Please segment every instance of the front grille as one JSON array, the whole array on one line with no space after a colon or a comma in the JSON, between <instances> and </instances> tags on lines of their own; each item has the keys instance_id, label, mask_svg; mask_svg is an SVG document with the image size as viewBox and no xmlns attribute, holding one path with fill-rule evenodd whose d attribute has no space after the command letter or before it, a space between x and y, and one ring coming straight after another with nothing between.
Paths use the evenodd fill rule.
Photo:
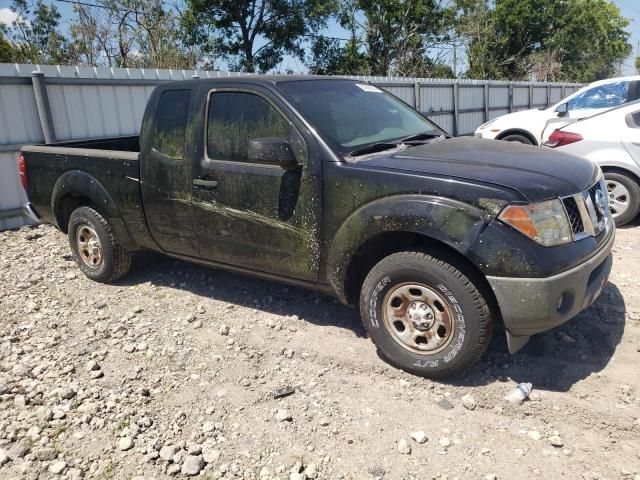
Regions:
<instances>
[{"instance_id":1,"label":"front grille","mask_svg":"<svg viewBox=\"0 0 640 480\"><path fill-rule=\"evenodd\" d=\"M563 199L564 206L565 208L574 234L584 231L584 227L580 212L576 200L572 197L568 197Z\"/></svg>"},{"instance_id":2,"label":"front grille","mask_svg":"<svg viewBox=\"0 0 640 480\"><path fill-rule=\"evenodd\" d=\"M606 188L603 180L601 180L586 190L577 194L562 198L563 204L571 225L574 240L579 240L588 236L596 236L604 230L606 225L609 220L608 207L606 200Z\"/></svg>"}]
</instances>

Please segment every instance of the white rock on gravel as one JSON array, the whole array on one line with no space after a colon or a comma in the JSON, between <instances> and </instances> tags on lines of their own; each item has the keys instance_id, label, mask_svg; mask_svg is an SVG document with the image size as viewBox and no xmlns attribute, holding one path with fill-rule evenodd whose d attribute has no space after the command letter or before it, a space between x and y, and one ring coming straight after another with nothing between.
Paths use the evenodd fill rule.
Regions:
<instances>
[{"instance_id":1,"label":"white rock on gravel","mask_svg":"<svg viewBox=\"0 0 640 480\"><path fill-rule=\"evenodd\" d=\"M0 466L4 465L6 463L10 460L5 449L0 449Z\"/></svg>"},{"instance_id":2,"label":"white rock on gravel","mask_svg":"<svg viewBox=\"0 0 640 480\"><path fill-rule=\"evenodd\" d=\"M474 410L476 407L476 401L472 394L465 394L461 399L463 405L466 409L470 410Z\"/></svg>"},{"instance_id":3,"label":"white rock on gravel","mask_svg":"<svg viewBox=\"0 0 640 480\"><path fill-rule=\"evenodd\" d=\"M66 462L62 460L54 462L49 466L49 470L51 473L58 474L62 473L67 466Z\"/></svg>"},{"instance_id":4,"label":"white rock on gravel","mask_svg":"<svg viewBox=\"0 0 640 480\"><path fill-rule=\"evenodd\" d=\"M439 445L444 448L446 448L450 446L451 444L451 442L449 438L447 437L441 437L438 441Z\"/></svg>"},{"instance_id":5,"label":"white rock on gravel","mask_svg":"<svg viewBox=\"0 0 640 480\"><path fill-rule=\"evenodd\" d=\"M122 451L126 451L131 449L134 445L134 440L130 437L122 437L118 442L118 449Z\"/></svg>"},{"instance_id":6,"label":"white rock on gravel","mask_svg":"<svg viewBox=\"0 0 640 480\"><path fill-rule=\"evenodd\" d=\"M416 431L410 433L411 438L417 443L419 444L423 444L429 439L424 431Z\"/></svg>"},{"instance_id":7,"label":"white rock on gravel","mask_svg":"<svg viewBox=\"0 0 640 480\"><path fill-rule=\"evenodd\" d=\"M538 441L536 440L540 440L542 437L541 433L535 430L531 430L527 432L527 436L532 439Z\"/></svg>"},{"instance_id":8,"label":"white rock on gravel","mask_svg":"<svg viewBox=\"0 0 640 480\"><path fill-rule=\"evenodd\" d=\"M188 455L185 460L181 468L181 474L188 476L193 476L198 475L205 465L204 458L200 455Z\"/></svg>"},{"instance_id":9,"label":"white rock on gravel","mask_svg":"<svg viewBox=\"0 0 640 480\"><path fill-rule=\"evenodd\" d=\"M411 454L411 447L409 443L405 438L401 438L398 442L397 446L398 450L401 454L407 455Z\"/></svg>"},{"instance_id":10,"label":"white rock on gravel","mask_svg":"<svg viewBox=\"0 0 640 480\"><path fill-rule=\"evenodd\" d=\"M553 446L557 448L560 448L564 446L564 442L562 441L561 437L557 435L554 435L549 438L549 443Z\"/></svg>"},{"instance_id":11,"label":"white rock on gravel","mask_svg":"<svg viewBox=\"0 0 640 480\"><path fill-rule=\"evenodd\" d=\"M177 445L170 445L166 446L163 446L160 450L159 455L162 460L167 461L171 461L174 456L180 449Z\"/></svg>"},{"instance_id":12,"label":"white rock on gravel","mask_svg":"<svg viewBox=\"0 0 640 480\"><path fill-rule=\"evenodd\" d=\"M223 325L225 324L221 325L218 331L219 335L224 336L228 336L230 332L230 327L227 325Z\"/></svg>"},{"instance_id":13,"label":"white rock on gravel","mask_svg":"<svg viewBox=\"0 0 640 480\"><path fill-rule=\"evenodd\" d=\"M278 409L276 413L275 414L275 419L280 422L287 422L292 421L292 417L290 413L287 410L283 409Z\"/></svg>"}]
</instances>

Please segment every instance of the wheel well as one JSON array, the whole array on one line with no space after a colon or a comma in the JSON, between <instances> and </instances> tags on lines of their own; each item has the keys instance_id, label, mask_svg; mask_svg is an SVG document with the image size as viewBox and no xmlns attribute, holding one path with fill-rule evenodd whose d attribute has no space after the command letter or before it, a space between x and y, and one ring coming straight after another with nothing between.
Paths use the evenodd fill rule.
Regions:
<instances>
[{"instance_id":1,"label":"wheel well","mask_svg":"<svg viewBox=\"0 0 640 480\"><path fill-rule=\"evenodd\" d=\"M520 135L525 137L529 139L532 143L532 144L537 146L538 144L537 140L528 132L524 130L516 129L511 129L503 132L499 134L496 138L497 140L501 140L507 136L512 135Z\"/></svg>"},{"instance_id":2,"label":"wheel well","mask_svg":"<svg viewBox=\"0 0 640 480\"><path fill-rule=\"evenodd\" d=\"M345 282L345 293L348 303L357 305L359 301L360 290L367 274L378 262L387 256L402 251L421 251L433 256L441 258L465 274L482 293L491 309L495 319L501 320L499 306L491 288L484 275L476 266L461 254L451 247L440 241L427 236L411 232L386 232L373 237L360 246L357 251L352 257L348 267Z\"/></svg>"},{"instance_id":3,"label":"wheel well","mask_svg":"<svg viewBox=\"0 0 640 480\"><path fill-rule=\"evenodd\" d=\"M631 178L640 186L640 177L633 172L629 170L625 169L621 167L611 166L602 166L601 168L604 173L608 172L621 174L627 176Z\"/></svg>"},{"instance_id":4,"label":"wheel well","mask_svg":"<svg viewBox=\"0 0 640 480\"><path fill-rule=\"evenodd\" d=\"M93 206L91 199L81 194L73 193L68 193L59 199L54 214L56 222L62 232L67 233L69 218L74 210L81 206Z\"/></svg>"}]
</instances>

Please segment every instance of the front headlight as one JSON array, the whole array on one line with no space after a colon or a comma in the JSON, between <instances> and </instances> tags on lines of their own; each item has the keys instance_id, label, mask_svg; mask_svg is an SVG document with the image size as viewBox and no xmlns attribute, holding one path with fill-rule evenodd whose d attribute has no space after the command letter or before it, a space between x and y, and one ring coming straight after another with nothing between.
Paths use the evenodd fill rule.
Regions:
<instances>
[{"instance_id":1,"label":"front headlight","mask_svg":"<svg viewBox=\"0 0 640 480\"><path fill-rule=\"evenodd\" d=\"M572 230L562 202L558 199L526 205L511 205L504 208L498 217L503 222L509 225L530 238L547 247L564 244L572 241Z\"/></svg>"},{"instance_id":2,"label":"front headlight","mask_svg":"<svg viewBox=\"0 0 640 480\"><path fill-rule=\"evenodd\" d=\"M497 119L498 118L490 120L489 121L481 125L476 129L478 130L482 130L487 128L493 124Z\"/></svg>"}]
</instances>

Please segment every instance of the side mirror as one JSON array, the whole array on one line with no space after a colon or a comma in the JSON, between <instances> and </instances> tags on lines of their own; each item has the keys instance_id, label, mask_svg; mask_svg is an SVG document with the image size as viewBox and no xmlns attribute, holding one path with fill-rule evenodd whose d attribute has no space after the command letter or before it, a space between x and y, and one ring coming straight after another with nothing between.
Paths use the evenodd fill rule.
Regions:
<instances>
[{"instance_id":1,"label":"side mirror","mask_svg":"<svg viewBox=\"0 0 640 480\"><path fill-rule=\"evenodd\" d=\"M263 137L249 140L248 151L248 157L251 162L261 163L278 164L282 168L286 170L291 170L298 169L300 165L297 160L289 143L285 140L275 137Z\"/></svg>"},{"instance_id":2,"label":"side mirror","mask_svg":"<svg viewBox=\"0 0 640 480\"><path fill-rule=\"evenodd\" d=\"M555 112L559 114L557 115L560 117L566 116L568 113L568 103L566 102L561 104L556 107Z\"/></svg>"}]
</instances>

